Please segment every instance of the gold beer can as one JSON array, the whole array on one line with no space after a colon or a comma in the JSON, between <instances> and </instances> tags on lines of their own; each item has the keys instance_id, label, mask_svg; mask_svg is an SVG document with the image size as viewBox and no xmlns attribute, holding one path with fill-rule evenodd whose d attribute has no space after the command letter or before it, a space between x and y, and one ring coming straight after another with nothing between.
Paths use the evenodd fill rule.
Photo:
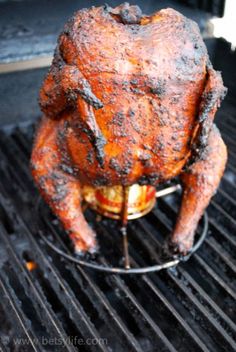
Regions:
<instances>
[{"instance_id":1,"label":"gold beer can","mask_svg":"<svg viewBox=\"0 0 236 352\"><path fill-rule=\"evenodd\" d=\"M99 187L83 186L83 198L88 204L92 208L96 211L104 216L114 219L121 220L122 218L122 211L124 204L124 187L126 192L127 202L127 219L129 220L138 218L146 214L151 211L155 204L156 200L156 191L155 187L148 185L143 185L133 184L135 185L123 187L119 185L110 187Z\"/></svg>"}]
</instances>

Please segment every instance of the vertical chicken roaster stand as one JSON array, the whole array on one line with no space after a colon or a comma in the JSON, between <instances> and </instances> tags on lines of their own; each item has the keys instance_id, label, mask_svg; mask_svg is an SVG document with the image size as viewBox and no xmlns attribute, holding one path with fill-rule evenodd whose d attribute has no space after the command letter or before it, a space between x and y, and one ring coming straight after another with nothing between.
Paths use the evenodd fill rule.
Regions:
<instances>
[{"instance_id":1,"label":"vertical chicken roaster stand","mask_svg":"<svg viewBox=\"0 0 236 352\"><path fill-rule=\"evenodd\" d=\"M165 269L173 267L177 265L181 262L186 261L190 258L193 253L197 251L204 241L208 231L208 217L206 212L205 212L202 219L203 223L201 231L190 252L186 256L180 255L173 255L164 262L155 265L143 267L130 267L128 248L127 223L122 221L122 225L120 231L122 236L123 244L124 267L116 267L112 266L112 263L105 265L94 262L90 262L82 257L80 258L69 254L65 252L56 246L49 240L47 235L43 233L42 229L37 229L39 234L41 238L52 250L66 259L76 264L96 270L109 273L126 274L142 274L152 272L156 272ZM177 185L171 186L156 192L155 197L157 198L162 197L177 191L182 188L178 183ZM36 203L35 209L38 214L40 214L40 206L43 204L40 197Z\"/></svg>"}]
</instances>

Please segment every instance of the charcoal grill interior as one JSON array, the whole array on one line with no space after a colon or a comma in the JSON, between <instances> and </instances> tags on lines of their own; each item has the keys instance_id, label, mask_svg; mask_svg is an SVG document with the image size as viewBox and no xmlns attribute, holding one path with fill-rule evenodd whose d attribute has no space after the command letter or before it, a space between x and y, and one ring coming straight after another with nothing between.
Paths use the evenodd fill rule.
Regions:
<instances>
[{"instance_id":1,"label":"charcoal grill interior","mask_svg":"<svg viewBox=\"0 0 236 352\"><path fill-rule=\"evenodd\" d=\"M217 115L216 122L228 147L229 161L219 189L208 208L209 222L209 233L203 245L186 263L181 263L178 267L152 274L136 276L113 275L97 272L77 266L65 260L52 251L40 238L37 231L39 227L50 234L50 240L64 250L70 252L70 246L67 236L44 204L39 214L35 209L38 194L29 171L29 161L36 118L39 114L35 98L46 69L38 69L0 75L0 89L4 100L0 107L0 299L0 351L59 351L153 352L176 351L180 352L199 351L236 351L236 335L235 312L236 284L235 280L236 266L235 250L236 244L236 115L235 66L236 55L224 40L207 39L206 42L215 68L221 70L229 93ZM175 219L181 194L176 193L158 200L155 209L145 217L129 223L130 252L132 264L149 265L155 261L159 253L160 244L169 233ZM111 220L101 220L95 225L106 262L106 256L111 255L118 264L122 247L118 245L119 233ZM96 216L91 210L85 214L94 225Z\"/></svg>"}]
</instances>

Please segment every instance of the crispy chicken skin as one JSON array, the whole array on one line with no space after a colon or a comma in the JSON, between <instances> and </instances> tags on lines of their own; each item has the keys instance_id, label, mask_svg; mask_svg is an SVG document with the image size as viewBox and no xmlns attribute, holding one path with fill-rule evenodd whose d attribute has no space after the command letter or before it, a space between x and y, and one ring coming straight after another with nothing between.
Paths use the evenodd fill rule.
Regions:
<instances>
[{"instance_id":1,"label":"crispy chicken skin","mask_svg":"<svg viewBox=\"0 0 236 352\"><path fill-rule=\"evenodd\" d=\"M218 186L224 170L227 158L227 151L219 132L213 123L215 113L226 92L219 72L214 71L210 62L197 25L177 12L171 9L162 10L150 16L143 15L137 6L130 6L126 3L114 9L107 6L81 10L68 22L59 38L53 61L40 93L40 104L43 115L36 134L31 160L33 177L43 196L69 233L77 252L86 251L93 251L96 247L95 235L87 223L81 210L81 185L103 186L142 184L158 185L179 175L183 183L183 196L181 208L171 239L172 246L181 253L187 253L191 248L197 224Z\"/></svg>"}]
</instances>

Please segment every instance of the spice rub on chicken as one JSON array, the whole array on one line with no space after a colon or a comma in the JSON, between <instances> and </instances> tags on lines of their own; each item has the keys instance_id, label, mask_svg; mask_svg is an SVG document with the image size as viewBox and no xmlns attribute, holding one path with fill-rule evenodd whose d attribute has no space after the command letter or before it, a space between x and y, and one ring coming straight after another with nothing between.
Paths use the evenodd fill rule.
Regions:
<instances>
[{"instance_id":1,"label":"spice rub on chicken","mask_svg":"<svg viewBox=\"0 0 236 352\"><path fill-rule=\"evenodd\" d=\"M143 15L138 7L126 3L114 8L107 6L80 10L69 20L59 38L53 61L40 92L40 104L43 116L37 130L31 160L33 177L44 198L61 221L73 241L76 252L93 251L96 247L95 235L85 219L81 207L83 185L90 185L94 187L119 185L148 184L156 186L177 176L181 178L183 185L183 194L181 207L171 239L172 246L181 253L186 253L191 249L197 224L218 186L224 170L227 158L226 148L218 130L213 123L215 113L226 91L223 85L220 73L215 71L210 62L197 25L172 9L164 9L150 16Z\"/></svg>"}]
</instances>

